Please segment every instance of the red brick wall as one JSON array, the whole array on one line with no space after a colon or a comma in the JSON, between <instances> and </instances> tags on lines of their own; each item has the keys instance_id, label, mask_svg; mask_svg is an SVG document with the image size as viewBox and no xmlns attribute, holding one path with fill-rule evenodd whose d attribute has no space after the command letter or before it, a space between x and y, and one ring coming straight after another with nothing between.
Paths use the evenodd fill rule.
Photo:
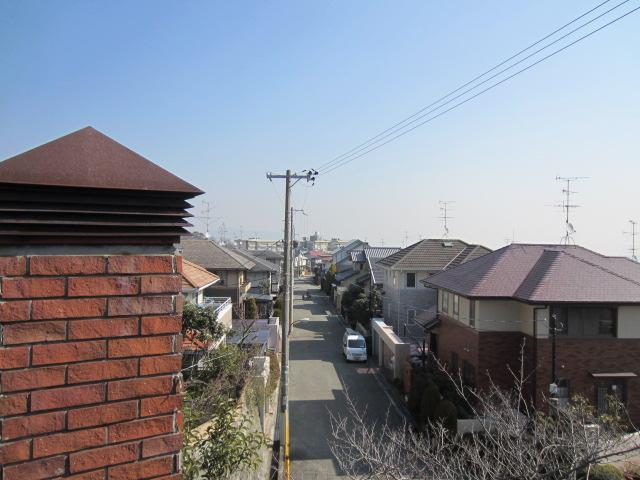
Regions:
<instances>
[{"instance_id":1,"label":"red brick wall","mask_svg":"<svg viewBox=\"0 0 640 480\"><path fill-rule=\"evenodd\" d=\"M596 400L596 385L603 380L592 378L591 373L622 372L629 372L640 374L640 339L581 339L556 337L556 377L570 380L570 395L580 394L594 404ZM539 393L538 402L542 393L547 393L548 386L551 380L551 339L538 339L537 348L538 367L536 373ZM630 416L634 423L640 422L640 377L626 379L627 397L627 408Z\"/></svg>"},{"instance_id":2,"label":"red brick wall","mask_svg":"<svg viewBox=\"0 0 640 480\"><path fill-rule=\"evenodd\" d=\"M137 255L85 256L60 256L0 257L0 415L1 421L0 460L2 480L58 478L97 479L180 478L178 454L182 444L182 422L179 374L181 363L181 258L171 255Z\"/></svg>"},{"instance_id":3,"label":"red brick wall","mask_svg":"<svg viewBox=\"0 0 640 480\"><path fill-rule=\"evenodd\" d=\"M467 361L473 365L476 369L476 377L478 372L478 344L479 338L478 331L465 325L460 322L445 315L439 314L441 323L433 332L437 334L438 342L438 354L440 361L445 362L448 364L451 362L451 352L457 353L459 358L458 363L459 369L462 369L463 361Z\"/></svg>"},{"instance_id":4,"label":"red brick wall","mask_svg":"<svg viewBox=\"0 0 640 480\"><path fill-rule=\"evenodd\" d=\"M451 352L458 352L460 369L464 359L473 364L476 370L476 385L480 388L487 387L489 378L487 371L495 384L508 388L513 385L513 378L509 371L519 372L521 345L525 339L525 372L531 378L525 385L525 395L530 398L535 398L536 405L540 406L551 382L551 339L535 339L525 334L517 332L480 332L440 313L441 324L437 327L439 356L442 361L451 362ZM596 385L600 382L590 375L595 372L632 372L640 375L640 339L572 338L557 337L556 350L556 376L570 380L570 396L580 394L593 404L596 400ZM627 397L627 407L630 417L636 424L640 422L640 377L626 379Z\"/></svg>"}]
</instances>

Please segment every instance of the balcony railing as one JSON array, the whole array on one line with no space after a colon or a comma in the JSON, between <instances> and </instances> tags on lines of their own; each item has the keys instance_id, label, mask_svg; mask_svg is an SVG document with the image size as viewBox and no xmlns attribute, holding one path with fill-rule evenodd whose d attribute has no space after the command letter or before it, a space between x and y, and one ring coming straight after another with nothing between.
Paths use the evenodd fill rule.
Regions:
<instances>
[{"instance_id":1,"label":"balcony railing","mask_svg":"<svg viewBox=\"0 0 640 480\"><path fill-rule=\"evenodd\" d=\"M221 311L228 306L230 306L232 302L230 297L204 297L203 305L206 306L213 307L216 314L217 314Z\"/></svg>"}]
</instances>

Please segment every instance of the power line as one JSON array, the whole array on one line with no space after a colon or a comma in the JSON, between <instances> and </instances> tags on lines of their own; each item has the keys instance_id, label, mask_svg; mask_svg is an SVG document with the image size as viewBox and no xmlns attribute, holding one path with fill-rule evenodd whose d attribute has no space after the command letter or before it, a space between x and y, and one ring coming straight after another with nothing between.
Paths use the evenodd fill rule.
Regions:
<instances>
[{"instance_id":1,"label":"power line","mask_svg":"<svg viewBox=\"0 0 640 480\"><path fill-rule=\"evenodd\" d=\"M606 0L550 33L494 66L443 96L411 115L350 150L321 165L317 170L326 169L330 165L338 161L363 147L384 134L407 122L421 113L430 108L466 87L527 51L584 17L596 10L611 0Z\"/></svg>"},{"instance_id":2,"label":"power line","mask_svg":"<svg viewBox=\"0 0 640 480\"><path fill-rule=\"evenodd\" d=\"M371 142L382 135L407 122L421 113L430 108L478 80L510 61L543 42L547 39L598 9L605 4L612 0L606 0L586 12L560 27L528 46L494 66L438 99L411 115L379 133L368 140L355 147L350 150L319 166L318 170L324 169L333 163L338 161Z\"/></svg>"},{"instance_id":3,"label":"power line","mask_svg":"<svg viewBox=\"0 0 640 480\"><path fill-rule=\"evenodd\" d=\"M495 83L433 116L402 131L401 130L406 127L423 118L431 112L422 115L403 127L397 129L393 132L384 136L386 138L396 132L400 132L382 143L378 143L382 138L372 143L363 149L348 156L339 161L329 168L326 167L321 173L325 175L365 155L374 151L404 135L470 101L500 85L574 45L622 19L640 9L640 7L636 7L620 16L597 28L569 43ZM448 101L433 110L437 110L463 95L463 93ZM468 93L487 81L486 80L470 89L466 93ZM629 1L625 1L605 13L605 14ZM545 48L545 47L526 57L529 58ZM492 78L513 67L510 67L491 77ZM564 38L582 27L582 26L562 37ZM523 61L518 61L514 66ZM594 20L592 20L586 23L590 23Z\"/></svg>"}]
</instances>

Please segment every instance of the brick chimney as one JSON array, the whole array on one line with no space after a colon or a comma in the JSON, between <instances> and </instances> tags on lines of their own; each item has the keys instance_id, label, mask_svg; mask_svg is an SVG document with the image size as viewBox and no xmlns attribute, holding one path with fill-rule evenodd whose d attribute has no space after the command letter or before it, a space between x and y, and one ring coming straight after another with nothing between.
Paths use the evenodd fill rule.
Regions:
<instances>
[{"instance_id":1,"label":"brick chimney","mask_svg":"<svg viewBox=\"0 0 640 480\"><path fill-rule=\"evenodd\" d=\"M0 163L0 462L3 480L60 478L105 479L180 478L179 452L182 445L182 422L180 388L181 348L181 257L176 255L174 246L186 232L187 200L203 192L93 129L88 127Z\"/></svg>"}]
</instances>

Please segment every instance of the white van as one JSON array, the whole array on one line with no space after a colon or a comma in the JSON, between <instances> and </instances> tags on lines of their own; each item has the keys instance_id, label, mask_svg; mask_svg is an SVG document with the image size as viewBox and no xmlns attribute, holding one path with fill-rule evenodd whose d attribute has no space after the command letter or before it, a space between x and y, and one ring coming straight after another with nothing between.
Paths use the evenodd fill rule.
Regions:
<instances>
[{"instance_id":1,"label":"white van","mask_svg":"<svg viewBox=\"0 0 640 480\"><path fill-rule=\"evenodd\" d=\"M343 353L347 361L366 361L367 359L366 343L364 337L359 333L353 329L347 328L343 336Z\"/></svg>"}]
</instances>

